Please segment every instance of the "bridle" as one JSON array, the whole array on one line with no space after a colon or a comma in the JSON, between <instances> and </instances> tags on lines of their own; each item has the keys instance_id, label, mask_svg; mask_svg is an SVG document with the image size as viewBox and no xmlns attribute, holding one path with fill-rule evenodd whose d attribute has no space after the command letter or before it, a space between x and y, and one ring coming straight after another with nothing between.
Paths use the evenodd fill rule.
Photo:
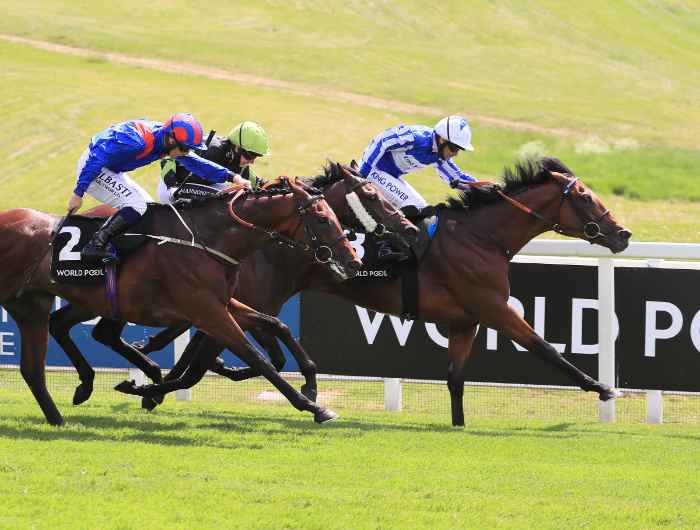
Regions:
<instances>
[{"instance_id":1,"label":"bridle","mask_svg":"<svg viewBox=\"0 0 700 530\"><path fill-rule=\"evenodd\" d=\"M357 194L356 190L360 189L367 185L371 185L371 183L363 179L357 179L359 181L349 186L346 181L345 185L347 192L345 195L346 201L350 209L362 226L365 233L371 233L378 237L385 236L387 229L384 224L376 222L370 213L362 203ZM400 210L396 209L391 215L392 217L397 215L401 218L405 216Z\"/></svg>"},{"instance_id":2,"label":"bridle","mask_svg":"<svg viewBox=\"0 0 700 530\"><path fill-rule=\"evenodd\" d=\"M342 232L330 246L323 244L311 225L309 219L311 206L317 201L323 199L323 195L314 195L302 202L298 201L295 196L295 207L296 213L299 218L299 222L293 233L293 236L302 226L311 244L303 243L274 230L256 225L240 217L235 211L235 202L250 195L261 194L273 195L272 190L254 191L246 188L242 188L234 192L228 206L230 217L237 223L246 228L264 233L273 241L289 247L312 253L315 261L321 264L328 264L334 260L333 249L348 237ZM291 193L291 190L279 190L279 194Z\"/></svg>"},{"instance_id":3,"label":"bridle","mask_svg":"<svg viewBox=\"0 0 700 530\"><path fill-rule=\"evenodd\" d=\"M553 230L560 234L572 237L579 237L592 243L597 238L606 239L605 235L601 230L599 222L611 213L607 208L602 214L590 220L585 221L586 215L582 210L578 202L573 200L572 190L579 179L578 177L572 176L569 179L566 175L560 174L567 179L567 184L563 187L559 209L560 212L564 202L568 199L577 217L583 224L582 228L570 227L552 220L502 192L498 189L498 194L509 203L518 209L550 225Z\"/></svg>"}]
</instances>

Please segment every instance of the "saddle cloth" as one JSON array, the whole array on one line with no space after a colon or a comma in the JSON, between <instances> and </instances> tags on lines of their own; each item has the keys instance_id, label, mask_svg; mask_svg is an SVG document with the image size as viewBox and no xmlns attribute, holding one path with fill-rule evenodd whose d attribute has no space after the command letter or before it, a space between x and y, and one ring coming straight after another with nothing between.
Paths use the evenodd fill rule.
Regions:
<instances>
[{"instance_id":1,"label":"saddle cloth","mask_svg":"<svg viewBox=\"0 0 700 530\"><path fill-rule=\"evenodd\" d=\"M60 283L78 285L94 285L103 283L106 279L105 270L105 264L100 261L82 259L80 252L89 241L106 219L74 215L65 222L55 239L52 249L51 275L54 281ZM119 258L126 257L147 241L146 236L126 236L122 235L115 238L112 243L116 247ZM145 233L141 228L143 224L143 220L129 230L130 233ZM148 215L148 210L144 217Z\"/></svg>"}]
</instances>

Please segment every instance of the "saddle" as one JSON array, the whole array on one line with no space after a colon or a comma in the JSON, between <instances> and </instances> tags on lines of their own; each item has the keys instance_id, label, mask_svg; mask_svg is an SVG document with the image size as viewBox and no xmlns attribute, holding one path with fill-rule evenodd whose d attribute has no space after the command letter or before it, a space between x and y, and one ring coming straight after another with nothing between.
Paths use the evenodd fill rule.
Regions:
<instances>
[{"instance_id":1,"label":"saddle","mask_svg":"<svg viewBox=\"0 0 700 530\"><path fill-rule=\"evenodd\" d=\"M422 215L418 218L409 216L410 220L419 228L419 234L416 242L410 247L408 259L400 262L382 263L378 258L378 250L379 242L384 241L373 234L364 234L364 241L359 243L363 246L364 254L362 258L363 266L353 281L372 281L394 279L401 278L402 306L401 318L415 320L418 316L418 266L428 251L439 224L439 213L433 209L425 211L427 216Z\"/></svg>"}]
</instances>

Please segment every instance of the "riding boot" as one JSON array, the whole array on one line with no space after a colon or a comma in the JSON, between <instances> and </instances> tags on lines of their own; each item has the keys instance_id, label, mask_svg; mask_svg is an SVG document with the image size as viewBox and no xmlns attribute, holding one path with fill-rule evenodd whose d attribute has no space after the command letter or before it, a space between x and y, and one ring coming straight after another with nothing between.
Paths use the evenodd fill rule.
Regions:
<instances>
[{"instance_id":1,"label":"riding boot","mask_svg":"<svg viewBox=\"0 0 700 530\"><path fill-rule=\"evenodd\" d=\"M118 257L114 248L110 241L114 237L122 233L139 220L141 216L137 211L130 207L126 207L121 209L109 218L98 230L91 239L81 251L81 257L84 259L102 260L106 262L113 261L118 261Z\"/></svg>"}]
</instances>

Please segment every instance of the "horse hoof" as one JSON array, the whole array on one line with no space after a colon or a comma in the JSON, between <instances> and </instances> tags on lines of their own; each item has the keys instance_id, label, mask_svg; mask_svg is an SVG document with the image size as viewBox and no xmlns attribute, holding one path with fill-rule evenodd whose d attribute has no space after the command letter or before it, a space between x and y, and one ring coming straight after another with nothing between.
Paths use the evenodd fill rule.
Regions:
<instances>
[{"instance_id":1,"label":"horse hoof","mask_svg":"<svg viewBox=\"0 0 700 530\"><path fill-rule=\"evenodd\" d=\"M158 405L162 404L164 400L165 396L164 394L160 394L160 395L151 396L151 399Z\"/></svg>"},{"instance_id":2,"label":"horse hoof","mask_svg":"<svg viewBox=\"0 0 700 530\"><path fill-rule=\"evenodd\" d=\"M83 382L77 387L76 387L73 398L73 405L77 406L83 403L89 399L93 391L93 382Z\"/></svg>"},{"instance_id":3,"label":"horse hoof","mask_svg":"<svg viewBox=\"0 0 700 530\"><path fill-rule=\"evenodd\" d=\"M54 418L48 419L48 423L52 426L57 427L63 426L65 424L65 420L60 415Z\"/></svg>"},{"instance_id":4,"label":"horse hoof","mask_svg":"<svg viewBox=\"0 0 700 530\"><path fill-rule=\"evenodd\" d=\"M115 390L122 393L132 395L137 395L135 382L132 379L131 381L125 380L115 386L114 389Z\"/></svg>"},{"instance_id":5,"label":"horse hoof","mask_svg":"<svg viewBox=\"0 0 700 530\"><path fill-rule=\"evenodd\" d=\"M146 397L143 397L141 403L141 407L146 410L151 411L155 409L158 405L159 403L154 399Z\"/></svg>"},{"instance_id":6,"label":"horse hoof","mask_svg":"<svg viewBox=\"0 0 700 530\"><path fill-rule=\"evenodd\" d=\"M317 388L306 384L305 384L301 386L301 393L312 402L315 402L317 397Z\"/></svg>"},{"instance_id":7,"label":"horse hoof","mask_svg":"<svg viewBox=\"0 0 700 530\"><path fill-rule=\"evenodd\" d=\"M613 388L608 388L600 393L600 401L608 401L612 399L621 398L625 396L620 390Z\"/></svg>"},{"instance_id":8,"label":"horse hoof","mask_svg":"<svg viewBox=\"0 0 700 530\"><path fill-rule=\"evenodd\" d=\"M328 409L323 408L319 408L314 415L314 421L319 424L334 420L338 418L338 414Z\"/></svg>"}]
</instances>

